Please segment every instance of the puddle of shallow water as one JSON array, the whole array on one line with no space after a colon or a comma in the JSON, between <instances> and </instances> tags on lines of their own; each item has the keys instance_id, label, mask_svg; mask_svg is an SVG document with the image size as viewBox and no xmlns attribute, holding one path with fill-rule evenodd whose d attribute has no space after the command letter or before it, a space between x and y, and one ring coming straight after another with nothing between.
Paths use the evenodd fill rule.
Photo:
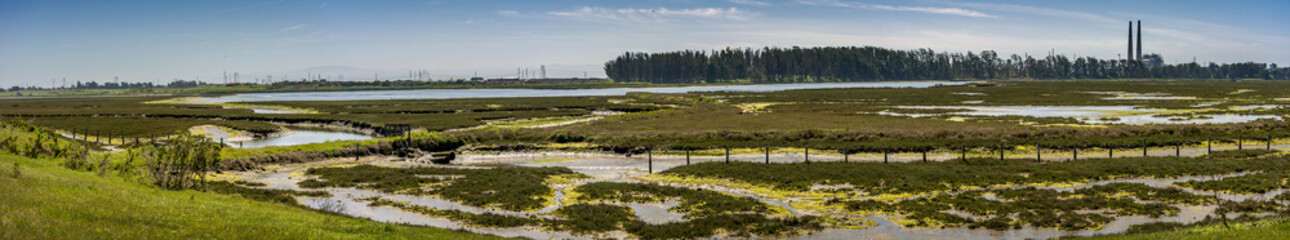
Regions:
<instances>
[{"instance_id":1,"label":"puddle of shallow water","mask_svg":"<svg viewBox=\"0 0 1290 240\"><path fill-rule=\"evenodd\" d=\"M564 232L550 232L528 227L501 228L479 227L466 226L445 218L440 218L404 211L400 209L386 206L378 207L370 207L367 202L353 200L357 198L376 196L398 201L411 200L403 198L367 191L352 191L329 189L333 196L325 198L297 198L301 203L308 207L323 210L338 210L342 214L363 218L378 222L397 223L449 229L463 229L473 232L489 234L505 237L520 237L536 239L574 239L580 237ZM455 209L469 212L469 209L443 208L439 205L425 207L440 209ZM414 204L425 206L426 201L421 200ZM344 207L327 209L325 207L338 205Z\"/></svg>"},{"instance_id":2,"label":"puddle of shallow water","mask_svg":"<svg viewBox=\"0 0 1290 240\"><path fill-rule=\"evenodd\" d=\"M1274 115L1234 115L1227 114L1223 115L1198 115L1206 117L1202 119L1188 119L1177 117L1164 118L1151 115L1142 115L1124 116L1118 117L1118 120L1111 120L1089 119L1081 120L1086 123L1103 124L1128 124L1132 125L1155 124L1215 124L1248 122L1263 119L1268 119L1279 120L1283 117Z\"/></svg>"},{"instance_id":3,"label":"puddle of shallow water","mask_svg":"<svg viewBox=\"0 0 1290 240\"><path fill-rule=\"evenodd\" d=\"M256 114L292 114L296 112L284 110L261 109L257 108L251 108L252 112Z\"/></svg>"},{"instance_id":4,"label":"puddle of shallow water","mask_svg":"<svg viewBox=\"0 0 1290 240\"><path fill-rule=\"evenodd\" d=\"M1285 105L1249 105L1247 106L1238 106L1232 107L1233 109L1238 110L1246 110L1265 109L1274 109L1278 108L1285 107Z\"/></svg>"},{"instance_id":5,"label":"puddle of shallow water","mask_svg":"<svg viewBox=\"0 0 1290 240\"><path fill-rule=\"evenodd\" d=\"M1196 97L1184 96L1171 96L1167 93L1137 93L1114 91L1088 91L1083 93L1103 95L1113 95L1115 96L1101 98L1104 100L1189 100L1196 99Z\"/></svg>"},{"instance_id":6,"label":"puddle of shallow water","mask_svg":"<svg viewBox=\"0 0 1290 240\"><path fill-rule=\"evenodd\" d=\"M282 136L272 138L248 141L240 142L226 142L227 145L242 148L251 148L271 146L287 146L335 141L354 140L363 140L372 139L373 137L366 135L354 133L335 131L307 130L291 130L290 132ZM212 133L216 136L227 136L227 133ZM211 138L216 139L216 137Z\"/></svg>"},{"instance_id":7,"label":"puddle of shallow water","mask_svg":"<svg viewBox=\"0 0 1290 240\"><path fill-rule=\"evenodd\" d=\"M686 221L685 214L675 212L668 210L674 207L680 206L678 201L674 199L669 199L663 202L645 203L629 203L624 205L632 209L637 218L645 222L652 224L661 224L678 222L682 222Z\"/></svg>"}]
</instances>

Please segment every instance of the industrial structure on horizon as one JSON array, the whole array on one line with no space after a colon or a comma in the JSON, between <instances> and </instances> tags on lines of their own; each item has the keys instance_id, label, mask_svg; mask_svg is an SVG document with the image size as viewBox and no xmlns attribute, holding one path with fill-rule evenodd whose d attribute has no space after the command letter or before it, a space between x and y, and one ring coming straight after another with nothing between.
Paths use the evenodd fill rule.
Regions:
<instances>
[{"instance_id":1,"label":"industrial structure on horizon","mask_svg":"<svg viewBox=\"0 0 1290 240\"><path fill-rule=\"evenodd\" d=\"M1142 48L1142 29L1141 22L1140 20L1136 21L1138 26L1137 31L1137 42L1136 53L1134 46L1134 22L1129 20L1128 45L1128 52L1126 55L1129 60L1138 61L1149 67L1159 67L1163 65L1163 58L1158 54L1154 53L1143 55Z\"/></svg>"}]
</instances>

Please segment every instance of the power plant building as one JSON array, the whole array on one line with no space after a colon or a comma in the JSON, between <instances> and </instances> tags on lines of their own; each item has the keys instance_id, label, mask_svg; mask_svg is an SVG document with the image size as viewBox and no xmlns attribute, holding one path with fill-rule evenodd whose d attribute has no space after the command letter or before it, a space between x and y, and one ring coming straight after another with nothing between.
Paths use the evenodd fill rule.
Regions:
<instances>
[{"instance_id":1,"label":"power plant building","mask_svg":"<svg viewBox=\"0 0 1290 240\"><path fill-rule=\"evenodd\" d=\"M1135 53L1134 40L1133 32L1134 33L1133 21L1129 21L1128 51L1126 55L1128 60L1141 62L1145 67L1158 67L1163 66L1163 58L1158 54L1154 53L1143 55L1142 46L1142 30L1141 21L1137 20L1137 45Z\"/></svg>"}]
</instances>

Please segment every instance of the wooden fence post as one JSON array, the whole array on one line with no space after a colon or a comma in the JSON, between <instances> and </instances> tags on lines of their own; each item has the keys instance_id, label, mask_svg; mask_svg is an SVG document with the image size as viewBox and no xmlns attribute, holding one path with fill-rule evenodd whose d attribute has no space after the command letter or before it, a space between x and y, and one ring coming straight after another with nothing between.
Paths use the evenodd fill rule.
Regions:
<instances>
[{"instance_id":1,"label":"wooden fence post","mask_svg":"<svg viewBox=\"0 0 1290 240\"><path fill-rule=\"evenodd\" d=\"M886 149L884 149L882 150L883 156L883 162L884 164L888 163L888 154Z\"/></svg>"},{"instance_id":2,"label":"wooden fence post","mask_svg":"<svg viewBox=\"0 0 1290 240\"><path fill-rule=\"evenodd\" d=\"M960 145L961 155L961 159L962 161L966 161L966 150L965 146Z\"/></svg>"},{"instance_id":3,"label":"wooden fence post","mask_svg":"<svg viewBox=\"0 0 1290 240\"><path fill-rule=\"evenodd\" d=\"M810 164L809 155L809 148L804 148L804 159L806 164Z\"/></svg>"},{"instance_id":4,"label":"wooden fence post","mask_svg":"<svg viewBox=\"0 0 1290 240\"><path fill-rule=\"evenodd\" d=\"M849 163L849 153L845 152L843 153L844 155L844 163Z\"/></svg>"},{"instance_id":5,"label":"wooden fence post","mask_svg":"<svg viewBox=\"0 0 1290 240\"><path fill-rule=\"evenodd\" d=\"M1207 144L1207 154L1212 154L1212 137L1208 137L1206 142Z\"/></svg>"},{"instance_id":6,"label":"wooden fence post","mask_svg":"<svg viewBox=\"0 0 1290 240\"><path fill-rule=\"evenodd\" d=\"M729 147L725 147L725 163L728 164L730 163L730 151Z\"/></svg>"},{"instance_id":7,"label":"wooden fence post","mask_svg":"<svg viewBox=\"0 0 1290 240\"><path fill-rule=\"evenodd\" d=\"M998 149L1000 156L1000 161L1003 161L1005 157L1005 153L1004 151L1003 144L1000 144Z\"/></svg>"},{"instance_id":8,"label":"wooden fence post","mask_svg":"<svg viewBox=\"0 0 1290 240\"><path fill-rule=\"evenodd\" d=\"M1238 144L1238 150L1243 150L1243 139L1239 137L1237 138Z\"/></svg>"},{"instance_id":9,"label":"wooden fence post","mask_svg":"<svg viewBox=\"0 0 1290 240\"><path fill-rule=\"evenodd\" d=\"M687 149L686 151L685 149L686 159L686 165L690 165L691 162L690 157L690 151L692 150Z\"/></svg>"},{"instance_id":10,"label":"wooden fence post","mask_svg":"<svg viewBox=\"0 0 1290 240\"><path fill-rule=\"evenodd\" d=\"M1176 157L1180 157L1180 154L1181 140L1176 140L1175 148L1176 152Z\"/></svg>"},{"instance_id":11,"label":"wooden fence post","mask_svg":"<svg viewBox=\"0 0 1290 240\"><path fill-rule=\"evenodd\" d=\"M1148 149L1147 140L1145 139L1142 140L1143 144L1142 143L1143 151L1143 157L1147 157L1148 155Z\"/></svg>"},{"instance_id":12,"label":"wooden fence post","mask_svg":"<svg viewBox=\"0 0 1290 240\"><path fill-rule=\"evenodd\" d=\"M927 161L927 150L923 150L922 153L922 160L925 164Z\"/></svg>"},{"instance_id":13,"label":"wooden fence post","mask_svg":"<svg viewBox=\"0 0 1290 240\"><path fill-rule=\"evenodd\" d=\"M1078 147L1074 147L1076 148L1073 148L1072 160L1078 160Z\"/></svg>"},{"instance_id":14,"label":"wooden fence post","mask_svg":"<svg viewBox=\"0 0 1290 240\"><path fill-rule=\"evenodd\" d=\"M1271 134L1267 134L1266 138L1265 136L1266 150L1271 150L1272 141L1272 139L1270 135Z\"/></svg>"},{"instance_id":15,"label":"wooden fence post","mask_svg":"<svg viewBox=\"0 0 1290 240\"><path fill-rule=\"evenodd\" d=\"M651 173L652 175L652 150L647 150L648 168L648 173Z\"/></svg>"},{"instance_id":16,"label":"wooden fence post","mask_svg":"<svg viewBox=\"0 0 1290 240\"><path fill-rule=\"evenodd\" d=\"M1108 159L1113 158L1113 153L1114 149L1109 147L1107 148L1108 152Z\"/></svg>"},{"instance_id":17,"label":"wooden fence post","mask_svg":"<svg viewBox=\"0 0 1290 240\"><path fill-rule=\"evenodd\" d=\"M1036 144L1036 162L1042 162L1042 156L1041 154L1042 150L1041 145Z\"/></svg>"},{"instance_id":18,"label":"wooden fence post","mask_svg":"<svg viewBox=\"0 0 1290 240\"><path fill-rule=\"evenodd\" d=\"M770 147L766 147L764 150L765 150L765 163L768 164L770 163L769 159Z\"/></svg>"}]
</instances>

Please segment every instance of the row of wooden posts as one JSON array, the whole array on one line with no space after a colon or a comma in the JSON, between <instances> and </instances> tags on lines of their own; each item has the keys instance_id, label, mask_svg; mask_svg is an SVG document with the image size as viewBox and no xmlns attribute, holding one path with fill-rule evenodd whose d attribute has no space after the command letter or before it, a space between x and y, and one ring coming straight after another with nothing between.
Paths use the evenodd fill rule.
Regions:
<instances>
[{"instance_id":1,"label":"row of wooden posts","mask_svg":"<svg viewBox=\"0 0 1290 240\"><path fill-rule=\"evenodd\" d=\"M1036 145L1036 162L1042 162L1042 145ZM652 174L652 150L647 150L648 166L648 172ZM804 163L810 164L810 155L809 148L804 148ZM1207 154L1212 154L1213 150L1212 143L1212 139L1207 139L1206 144ZM1148 156L1148 147L1147 142L1144 138L1142 146L1142 152L1144 157ZM1265 149L1270 151L1273 140L1269 135L1265 142ZM730 147L725 147L725 163L730 164ZM765 147L765 163L770 164L770 147ZM998 150L1000 160L1005 160L1005 152L1001 143ZM1079 147L1072 149L1072 160L1078 160L1079 152ZM1175 156L1181 156L1181 143L1174 144L1175 150ZM967 148L960 146L961 160L966 160ZM686 165L691 165L690 150L685 150L685 155ZM883 163L888 163L889 154L887 150L883 150ZM1243 139L1237 139L1237 146L1238 150L1243 150ZM1107 148L1108 152L1108 158L1114 158L1114 148ZM921 151L923 162L927 162L927 150ZM843 154L844 162L849 162L849 154Z\"/></svg>"},{"instance_id":2,"label":"row of wooden posts","mask_svg":"<svg viewBox=\"0 0 1290 240\"><path fill-rule=\"evenodd\" d=\"M94 135L91 136L89 130L82 131L78 129L72 129L70 133L71 138L75 139L79 136L82 140L87 141L97 142L106 140L106 144L110 145L113 143L112 132L107 133L106 138L102 137L101 132L96 131ZM158 138L154 134L147 138L142 138L149 143L156 143ZM133 137L133 143L139 144L145 142L138 137ZM130 143L129 138L122 137L120 144L126 144ZM225 146L224 138L220 138L219 141L221 146ZM239 142L239 147L243 147L242 142ZM121 137L119 134L118 137ZM90 137L93 136L93 139Z\"/></svg>"},{"instance_id":3,"label":"row of wooden posts","mask_svg":"<svg viewBox=\"0 0 1290 240\"><path fill-rule=\"evenodd\" d=\"M81 137L82 140L95 142L106 141L105 143L109 145L113 143L113 133L109 132L105 135L100 131L94 131L92 136L90 130L82 130L73 128L70 132L71 138ZM130 138L123 137L120 135L115 136L121 138L121 144L125 144L129 143ZM149 142L156 142L157 140L155 134L148 138L143 138ZM134 143L140 143L142 142L139 137L134 137Z\"/></svg>"}]
</instances>

